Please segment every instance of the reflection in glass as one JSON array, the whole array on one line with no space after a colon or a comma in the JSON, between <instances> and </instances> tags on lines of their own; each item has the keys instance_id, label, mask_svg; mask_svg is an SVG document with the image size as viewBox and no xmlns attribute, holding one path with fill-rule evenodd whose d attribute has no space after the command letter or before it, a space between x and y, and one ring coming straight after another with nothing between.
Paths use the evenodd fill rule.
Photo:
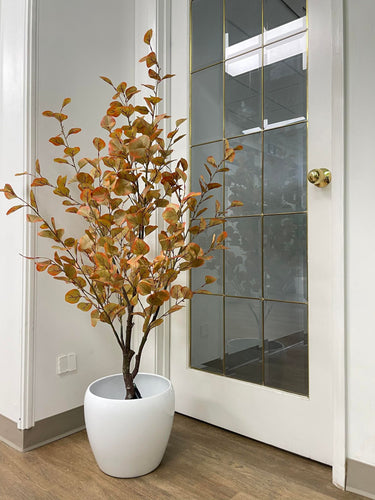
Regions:
<instances>
[{"instance_id":1,"label":"reflection in glass","mask_svg":"<svg viewBox=\"0 0 375 500\"><path fill-rule=\"evenodd\" d=\"M307 223L306 177L307 161L307 35L306 0L192 0L191 149L192 191L200 191L199 176L206 173L204 164L208 155L220 160L223 155L223 139L228 138L231 148L240 145L244 148L237 152L233 163L226 162L227 171L218 180L223 186L213 193L224 209L237 199L243 202L243 206L230 209L224 227L218 226L193 239L204 248L208 248L214 234L227 230L226 249L219 252L206 265L191 272L191 285L194 290L201 286L207 274L218 279L208 289L215 295L194 297L191 307L191 367L305 395L308 391L307 312ZM207 210L201 215L206 219L215 215L214 199L206 201Z\"/></svg>"},{"instance_id":2,"label":"reflection in glass","mask_svg":"<svg viewBox=\"0 0 375 500\"><path fill-rule=\"evenodd\" d=\"M218 250L213 253L213 258L205 262L203 266L191 269L191 286L193 290L200 288L205 282L205 276L209 275L214 277L218 280L204 288L213 293L222 294L223 292L223 279L222 275L223 263L223 252ZM210 228L191 239L193 241L200 245L205 251L209 248L211 243L213 234L219 235L222 231L222 226L217 225Z\"/></svg>"},{"instance_id":3,"label":"reflection in glass","mask_svg":"<svg viewBox=\"0 0 375 500\"><path fill-rule=\"evenodd\" d=\"M262 21L262 0L253 0L250 2L247 0L226 0L225 5L225 58L233 57L257 48L261 45Z\"/></svg>"},{"instance_id":4,"label":"reflection in glass","mask_svg":"<svg viewBox=\"0 0 375 500\"><path fill-rule=\"evenodd\" d=\"M191 143L194 145L222 139L223 133L223 64L217 65L195 73L191 75Z\"/></svg>"},{"instance_id":5,"label":"reflection in glass","mask_svg":"<svg viewBox=\"0 0 375 500\"><path fill-rule=\"evenodd\" d=\"M260 300L243 299L226 297L225 302L225 374L231 377L256 383L262 383L262 305Z\"/></svg>"},{"instance_id":6,"label":"reflection in glass","mask_svg":"<svg viewBox=\"0 0 375 500\"><path fill-rule=\"evenodd\" d=\"M232 201L239 200L243 203L243 207L236 207L233 209L229 209L228 214L233 216L261 214L262 182L262 138L260 133L257 133L230 140L231 148L241 144L243 149L237 153L233 162L229 164L230 171L225 173L225 196L226 206L230 205Z\"/></svg>"},{"instance_id":7,"label":"reflection in glass","mask_svg":"<svg viewBox=\"0 0 375 500\"><path fill-rule=\"evenodd\" d=\"M291 301L299 301L303 302L307 300L307 247L306 214L292 214L286 215L264 216L264 298L271 299Z\"/></svg>"},{"instance_id":8,"label":"reflection in glass","mask_svg":"<svg viewBox=\"0 0 375 500\"><path fill-rule=\"evenodd\" d=\"M306 46L306 34L304 33L265 47L264 54L264 128L268 128L272 127L285 125L306 119L306 101L307 97L306 74L307 61Z\"/></svg>"},{"instance_id":9,"label":"reflection in glass","mask_svg":"<svg viewBox=\"0 0 375 500\"><path fill-rule=\"evenodd\" d=\"M264 132L264 213L272 213L293 212L306 210L306 150L307 146L306 129L306 123L294 125Z\"/></svg>"},{"instance_id":10,"label":"reflection in glass","mask_svg":"<svg viewBox=\"0 0 375 500\"><path fill-rule=\"evenodd\" d=\"M223 56L223 0L193 0L192 5L192 71L206 67L222 60Z\"/></svg>"},{"instance_id":11,"label":"reflection in glass","mask_svg":"<svg viewBox=\"0 0 375 500\"><path fill-rule=\"evenodd\" d=\"M213 156L218 163L222 160L224 152L223 151L223 141L218 141L218 142L197 146L191 148L191 191L196 192L201 192L201 188L199 182L200 177L202 174L206 180L208 177L208 173L203 165L207 163L207 156ZM213 195L213 197L202 203L200 208L208 208L202 215L204 217L214 217L215 213L215 200L217 199L223 207L223 188L218 188L208 193ZM215 178L215 182L221 183L223 186L223 174L218 174Z\"/></svg>"},{"instance_id":12,"label":"reflection in glass","mask_svg":"<svg viewBox=\"0 0 375 500\"><path fill-rule=\"evenodd\" d=\"M306 16L306 0L293 0L293 2L282 0L264 0L264 17L265 43L288 36L305 28Z\"/></svg>"},{"instance_id":13,"label":"reflection in glass","mask_svg":"<svg viewBox=\"0 0 375 500\"><path fill-rule=\"evenodd\" d=\"M195 295L191 302L191 366L214 373L223 373L223 298L216 296Z\"/></svg>"},{"instance_id":14,"label":"reflection in glass","mask_svg":"<svg viewBox=\"0 0 375 500\"><path fill-rule=\"evenodd\" d=\"M244 217L242 218L234 218L228 219L225 225L225 229L228 234L225 244L227 248L225 252L225 291L226 295L230 295L246 297L261 297L262 292L261 275L262 260L261 253L261 217Z\"/></svg>"},{"instance_id":15,"label":"reflection in glass","mask_svg":"<svg viewBox=\"0 0 375 500\"><path fill-rule=\"evenodd\" d=\"M307 327L307 305L301 304L294 304L265 301L264 312L264 347L265 369L265 385L276 388L304 395L308 395L308 350Z\"/></svg>"},{"instance_id":16,"label":"reflection in glass","mask_svg":"<svg viewBox=\"0 0 375 500\"><path fill-rule=\"evenodd\" d=\"M262 78L261 63L262 57L261 50L257 50L250 53L230 60L225 63L225 137L231 137L248 133L253 131L260 130L262 113Z\"/></svg>"}]
</instances>

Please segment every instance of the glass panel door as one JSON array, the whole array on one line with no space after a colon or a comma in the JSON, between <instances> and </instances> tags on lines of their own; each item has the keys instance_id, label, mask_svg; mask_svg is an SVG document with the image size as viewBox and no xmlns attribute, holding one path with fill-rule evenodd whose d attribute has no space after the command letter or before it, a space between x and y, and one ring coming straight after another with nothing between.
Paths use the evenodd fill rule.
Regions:
<instances>
[{"instance_id":1,"label":"glass panel door","mask_svg":"<svg viewBox=\"0 0 375 500\"><path fill-rule=\"evenodd\" d=\"M307 154L307 36L305 0L192 0L191 5L191 146L192 190L199 190L198 179L204 168L205 159L212 154L218 161L223 157L224 139L228 139L232 147L240 143L243 147L222 178L223 187L215 193L222 206L229 206L233 199L242 200L243 207L231 210L224 228L227 232L226 249L207 265L191 272L192 289L203 284L205 274L212 274L217 280L210 290L212 295L196 295L191 304L191 339L190 364L192 368L308 396L307 219L306 184ZM209 245L212 233L199 237L199 245ZM214 207L212 199L204 216L211 217Z\"/></svg>"}]
</instances>

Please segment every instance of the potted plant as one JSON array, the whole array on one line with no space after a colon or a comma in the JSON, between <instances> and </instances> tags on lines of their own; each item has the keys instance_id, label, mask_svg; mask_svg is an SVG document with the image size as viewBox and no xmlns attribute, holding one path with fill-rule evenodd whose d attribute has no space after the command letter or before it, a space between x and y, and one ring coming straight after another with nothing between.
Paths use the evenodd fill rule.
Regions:
<instances>
[{"instance_id":1,"label":"potted plant","mask_svg":"<svg viewBox=\"0 0 375 500\"><path fill-rule=\"evenodd\" d=\"M227 233L221 230L213 236L210 246L204 249L193 240L208 227L224 224L226 212L217 200L215 216L206 221L204 203L220 185L214 177L227 170L224 161L233 161L235 152L226 142L224 159L218 164L213 157L207 157L206 176L200 178L201 192L187 192L188 162L183 158L173 159L173 146L183 137L178 130L184 119L177 120L174 128L166 134L160 124L170 116L158 113L160 84L174 75L163 74L151 45L152 30L148 30L143 38L150 51L140 62L146 62L150 83L144 85L149 92L142 105L133 104L133 98L140 90L123 82L116 86L107 77L101 77L116 92L100 125L109 135L108 143L98 136L92 140L96 151L94 158L81 157L80 148L72 144L72 138L80 132L80 128L67 128L65 109L71 99L65 98L58 112L46 111L42 114L58 121L59 133L48 140L54 145L62 148L63 154L54 160L71 171L73 176L59 175L53 183L42 172L38 160L30 185L29 199L25 200L16 194L9 183L2 189L7 199L16 199L19 203L10 208L7 214L26 207L28 222L40 224L39 236L50 240L54 256L45 258L33 257L38 272L45 271L55 279L71 286L64 299L85 312L90 312L92 327L99 322L107 323L122 353L122 373L95 381L88 388L85 397L85 418L89 439L99 466L108 474L120 477L132 477L148 473L159 465L167 445L174 413L173 390L169 381L157 375L139 373L142 352L152 330L161 325L166 317L182 308L186 300L191 299L194 293L209 293L205 288L216 279L208 275L200 288L194 291L176 282L180 274L201 266L211 258L214 250L221 249ZM84 231L80 238L67 235L66 230L58 225L54 216L41 214L34 189L48 186L69 213L83 221ZM135 316L140 318L143 336L138 349L134 349L132 340ZM157 225L155 215L162 212L163 228ZM158 238L157 248L151 248L155 231ZM230 207L242 205L237 200Z\"/></svg>"}]
</instances>

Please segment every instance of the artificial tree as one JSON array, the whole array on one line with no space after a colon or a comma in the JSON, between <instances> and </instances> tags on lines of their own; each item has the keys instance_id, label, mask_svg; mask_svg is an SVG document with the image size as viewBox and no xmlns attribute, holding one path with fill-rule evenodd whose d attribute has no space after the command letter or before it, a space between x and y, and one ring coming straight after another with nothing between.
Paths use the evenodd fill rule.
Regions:
<instances>
[{"instance_id":1,"label":"artificial tree","mask_svg":"<svg viewBox=\"0 0 375 500\"><path fill-rule=\"evenodd\" d=\"M151 83L144 85L151 94L144 98L144 105L132 104L133 98L140 90L123 82L116 87L108 77L100 77L116 91L100 125L109 135L108 145L102 138L96 137L92 141L96 151L95 158L81 157L79 147L72 145L71 140L82 129L65 127L67 116L64 109L71 101L65 98L59 112L45 111L42 115L56 119L59 125L59 133L48 140L55 146L63 148L63 154L53 160L72 170L73 176L59 175L53 183L41 172L40 163L36 161L35 174L23 173L15 175L32 175L28 201L16 194L9 183L2 189L7 199L17 199L20 203L10 208L7 214L26 207L28 222L40 224L39 236L50 240L54 255L48 258L32 257L39 272L45 271L55 279L74 286L65 295L66 301L91 314L91 323L94 327L100 321L108 324L122 352L123 364L122 369L127 399L141 397L134 383L140 364L143 349L152 329L162 324L166 317L182 308L185 300L192 298L194 293L210 293L205 287L216 280L208 274L200 289L192 291L189 287L174 283L180 274L201 266L211 258L214 250L222 249L227 233L221 230L213 236L209 247L204 249L193 240L209 227L224 224L226 211L217 200L214 217L204 219L204 204L221 185L214 177L228 170L224 162L233 162L235 152L226 141L224 159L217 163L212 156L207 158L206 177L199 178L201 192L187 192L188 164L185 158L172 159L173 147L185 135L180 135L179 128L185 119L176 120L175 128L167 133L161 127L162 121L171 118L165 114L158 114L160 84L175 75L163 74L151 44L152 30L148 30L143 38L150 52L139 61L146 63ZM33 188L48 186L70 213L84 221L85 229L81 237L66 236L66 229L57 226L54 216L41 214ZM141 318L143 336L137 351L132 348L135 315ZM156 230L158 237L157 248L150 247L150 236ZM160 210L165 223L157 226L157 214ZM229 208L243 204L238 201L233 201Z\"/></svg>"}]
</instances>

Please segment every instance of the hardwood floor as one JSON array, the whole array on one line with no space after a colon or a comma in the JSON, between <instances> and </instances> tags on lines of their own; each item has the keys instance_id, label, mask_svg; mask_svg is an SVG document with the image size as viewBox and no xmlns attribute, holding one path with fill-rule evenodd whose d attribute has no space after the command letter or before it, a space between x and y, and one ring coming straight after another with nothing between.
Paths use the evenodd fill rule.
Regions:
<instances>
[{"instance_id":1,"label":"hardwood floor","mask_svg":"<svg viewBox=\"0 0 375 500\"><path fill-rule=\"evenodd\" d=\"M0 500L69 500L73 499L92 500L100 499L143 500L173 499L180 500L209 500L292 499L299 500L358 499L363 497L338 490L331 483L331 469L325 466L209 425L177 414L166 454L159 468L151 474L136 479L118 479L107 476L98 469L90 449L85 430L32 451L22 454L0 442Z\"/></svg>"}]
</instances>

